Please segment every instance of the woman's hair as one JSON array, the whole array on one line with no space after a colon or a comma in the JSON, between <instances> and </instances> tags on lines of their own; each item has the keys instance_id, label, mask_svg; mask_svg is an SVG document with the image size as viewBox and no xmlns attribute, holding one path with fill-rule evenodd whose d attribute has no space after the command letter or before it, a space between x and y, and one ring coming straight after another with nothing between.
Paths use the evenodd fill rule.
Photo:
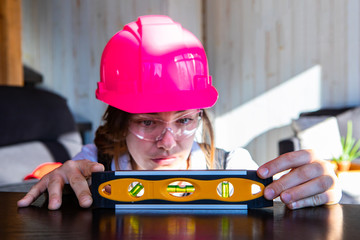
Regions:
<instances>
[{"instance_id":1,"label":"woman's hair","mask_svg":"<svg viewBox=\"0 0 360 240\"><path fill-rule=\"evenodd\" d=\"M103 124L99 126L96 132L94 142L98 150L98 162L104 164L106 170L111 170L111 165L112 159L118 159L122 155L128 151L126 143L126 137L128 133L128 126L131 114L111 106L108 107L103 116ZM214 143L214 135L212 126L208 115L204 109L202 119L203 120L202 127L202 138L200 144L200 146L205 155L207 162L208 168L213 168L215 150Z\"/></svg>"}]
</instances>

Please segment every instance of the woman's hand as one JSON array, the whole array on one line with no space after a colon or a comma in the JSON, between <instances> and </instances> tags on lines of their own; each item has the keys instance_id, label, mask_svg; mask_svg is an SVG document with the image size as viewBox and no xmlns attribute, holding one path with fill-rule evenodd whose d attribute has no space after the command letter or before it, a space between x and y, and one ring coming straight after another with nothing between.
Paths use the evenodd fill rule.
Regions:
<instances>
[{"instance_id":1,"label":"woman's hand","mask_svg":"<svg viewBox=\"0 0 360 240\"><path fill-rule=\"evenodd\" d=\"M37 184L33 186L29 192L17 203L18 207L27 207L34 201L44 192L48 189L49 199L48 209L55 210L61 207L62 201L62 191L65 184L70 184L76 195L79 201L79 205L85 208L90 207L93 201L91 195L88 182L92 172L99 172L104 171L104 166L101 164L87 160L80 160L76 161L70 160L65 162L62 166L45 175Z\"/></svg>"},{"instance_id":2,"label":"woman's hand","mask_svg":"<svg viewBox=\"0 0 360 240\"><path fill-rule=\"evenodd\" d=\"M271 177L278 173L290 169L290 171L266 187L264 193L265 198L271 200L279 196L289 209L296 209L311 206L316 206L326 204L332 204L337 203L340 201L342 194L337 178L332 165L327 161L318 159L311 150L299 150L301 151L292 152L284 154L273 160L266 163L260 167L257 172L259 177L264 178Z\"/></svg>"}]
</instances>

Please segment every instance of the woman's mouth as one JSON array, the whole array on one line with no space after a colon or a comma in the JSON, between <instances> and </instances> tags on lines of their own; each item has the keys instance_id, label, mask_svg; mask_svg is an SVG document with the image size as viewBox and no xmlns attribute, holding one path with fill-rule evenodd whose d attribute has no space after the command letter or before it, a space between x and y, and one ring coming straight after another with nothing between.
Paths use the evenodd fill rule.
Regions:
<instances>
[{"instance_id":1,"label":"woman's mouth","mask_svg":"<svg viewBox=\"0 0 360 240\"><path fill-rule=\"evenodd\" d=\"M176 161L176 157L161 157L157 158L152 158L151 160L157 164L160 165L170 165Z\"/></svg>"}]
</instances>

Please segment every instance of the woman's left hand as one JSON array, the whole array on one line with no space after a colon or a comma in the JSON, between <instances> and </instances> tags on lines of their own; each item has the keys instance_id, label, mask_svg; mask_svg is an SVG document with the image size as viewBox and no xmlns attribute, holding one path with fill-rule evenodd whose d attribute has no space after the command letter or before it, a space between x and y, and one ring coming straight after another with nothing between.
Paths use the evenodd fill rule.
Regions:
<instances>
[{"instance_id":1,"label":"woman's left hand","mask_svg":"<svg viewBox=\"0 0 360 240\"><path fill-rule=\"evenodd\" d=\"M342 194L333 166L327 161L316 158L313 151L309 150L299 150L301 151L292 152L284 154L273 160L266 163L257 169L258 177L265 178L271 177L280 172L291 169L290 171L282 176L277 180L275 180L265 188L264 194L265 198L271 200L279 196L289 209L295 209L312 206L317 206L325 204L334 204L340 201Z\"/></svg>"}]
</instances>

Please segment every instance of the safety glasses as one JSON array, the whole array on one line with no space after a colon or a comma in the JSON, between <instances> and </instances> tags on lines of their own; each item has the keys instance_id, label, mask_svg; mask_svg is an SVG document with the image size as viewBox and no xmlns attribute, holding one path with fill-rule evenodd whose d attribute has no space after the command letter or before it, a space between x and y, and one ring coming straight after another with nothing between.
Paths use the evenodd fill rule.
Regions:
<instances>
[{"instance_id":1,"label":"safety glasses","mask_svg":"<svg viewBox=\"0 0 360 240\"><path fill-rule=\"evenodd\" d=\"M171 133L175 140L181 140L195 134L197 128L201 120L203 111L201 110L194 110L183 115L171 121L165 121L160 119L154 118L148 114L137 114L132 117L130 121L129 127L129 131L133 134L140 139L153 142L159 141L163 138L167 131Z\"/></svg>"}]
</instances>

